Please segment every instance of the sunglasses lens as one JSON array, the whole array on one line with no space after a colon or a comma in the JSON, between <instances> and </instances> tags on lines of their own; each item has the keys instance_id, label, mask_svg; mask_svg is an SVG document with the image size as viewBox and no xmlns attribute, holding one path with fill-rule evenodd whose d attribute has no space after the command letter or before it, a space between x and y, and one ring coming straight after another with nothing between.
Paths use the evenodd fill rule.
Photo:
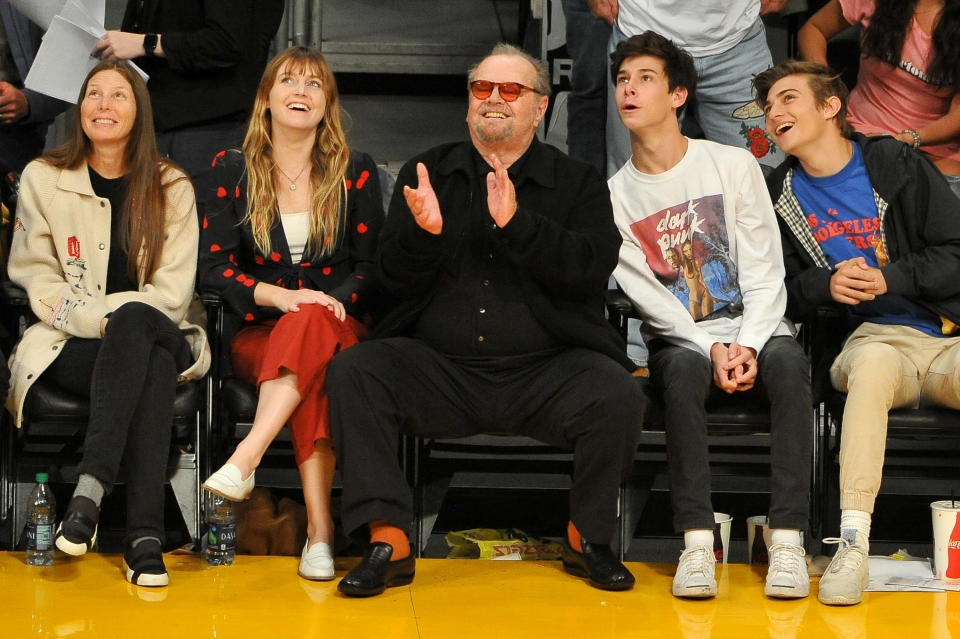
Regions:
<instances>
[{"instance_id":1,"label":"sunglasses lens","mask_svg":"<svg viewBox=\"0 0 960 639\"><path fill-rule=\"evenodd\" d=\"M494 86L492 82L479 80L481 81L474 81L471 85L471 91L475 98L482 100L488 98L491 94Z\"/></svg>"},{"instance_id":2,"label":"sunglasses lens","mask_svg":"<svg viewBox=\"0 0 960 639\"><path fill-rule=\"evenodd\" d=\"M511 82L508 82L500 84L499 89L500 96L506 101L511 102L516 100L520 96L523 87L519 84Z\"/></svg>"}]
</instances>

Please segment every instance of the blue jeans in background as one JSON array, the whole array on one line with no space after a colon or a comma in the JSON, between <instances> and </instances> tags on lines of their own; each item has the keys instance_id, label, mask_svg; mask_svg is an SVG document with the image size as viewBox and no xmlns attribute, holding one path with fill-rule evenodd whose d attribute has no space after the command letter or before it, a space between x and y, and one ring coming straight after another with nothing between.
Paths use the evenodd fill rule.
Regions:
<instances>
[{"instance_id":1,"label":"blue jeans in background","mask_svg":"<svg viewBox=\"0 0 960 639\"><path fill-rule=\"evenodd\" d=\"M572 62L571 89L567 103L567 139L569 155L594 165L602 175L605 169L605 111L604 102L609 79L609 67L606 47L610 38L611 28L606 21L592 16L586 0L562 0L562 6L566 23L566 48Z\"/></svg>"}]
</instances>

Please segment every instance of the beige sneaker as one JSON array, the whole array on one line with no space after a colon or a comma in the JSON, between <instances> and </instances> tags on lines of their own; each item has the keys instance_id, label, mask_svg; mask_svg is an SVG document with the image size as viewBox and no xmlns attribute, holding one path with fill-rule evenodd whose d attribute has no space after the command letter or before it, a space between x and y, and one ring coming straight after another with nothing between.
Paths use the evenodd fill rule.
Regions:
<instances>
[{"instance_id":1,"label":"beige sneaker","mask_svg":"<svg viewBox=\"0 0 960 639\"><path fill-rule=\"evenodd\" d=\"M698 545L684 550L681 554L672 585L672 594L677 597L707 598L717 596L717 583L715 577L715 567L716 559L712 548L705 545Z\"/></svg>"},{"instance_id":2,"label":"beige sneaker","mask_svg":"<svg viewBox=\"0 0 960 639\"><path fill-rule=\"evenodd\" d=\"M868 568L868 541L862 533L857 533L855 544L851 545L845 538L824 538L823 543L838 543L840 546L819 582L818 601L828 605L854 605L861 602L863 590L868 586L869 579Z\"/></svg>"},{"instance_id":3,"label":"beige sneaker","mask_svg":"<svg viewBox=\"0 0 960 639\"><path fill-rule=\"evenodd\" d=\"M765 595L780 598L802 598L809 596L810 582L806 564L804 547L792 544L773 544L768 549L769 565L765 585Z\"/></svg>"}]
</instances>

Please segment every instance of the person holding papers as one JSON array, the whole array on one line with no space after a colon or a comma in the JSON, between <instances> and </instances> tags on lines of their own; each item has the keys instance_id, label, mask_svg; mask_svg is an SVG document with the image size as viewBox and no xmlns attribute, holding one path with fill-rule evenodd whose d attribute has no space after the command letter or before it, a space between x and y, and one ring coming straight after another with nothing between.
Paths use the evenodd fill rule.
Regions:
<instances>
[{"instance_id":1,"label":"person holding papers","mask_svg":"<svg viewBox=\"0 0 960 639\"><path fill-rule=\"evenodd\" d=\"M128 0L121 30L109 30L94 47L92 54L101 59L134 60L150 77L148 85L155 115L160 150L183 167L194 181L200 202L204 201L204 188L214 154L221 149L240 147L245 133L245 122L250 114L259 79L266 64L270 40L276 34L285 4L280 0Z\"/></svg>"}]
</instances>

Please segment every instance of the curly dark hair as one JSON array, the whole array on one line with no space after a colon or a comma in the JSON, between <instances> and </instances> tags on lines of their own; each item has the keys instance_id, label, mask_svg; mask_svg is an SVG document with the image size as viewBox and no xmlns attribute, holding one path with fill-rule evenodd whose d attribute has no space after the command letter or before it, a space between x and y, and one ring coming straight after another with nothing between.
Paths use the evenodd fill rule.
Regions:
<instances>
[{"instance_id":1,"label":"curly dark hair","mask_svg":"<svg viewBox=\"0 0 960 639\"><path fill-rule=\"evenodd\" d=\"M876 0L874 13L864 33L861 46L864 54L881 60L895 67L899 65L908 28L915 11L917 0ZM944 0L944 5L932 36L933 56L927 72L927 81L938 87L960 89L960 0Z\"/></svg>"}]
</instances>

